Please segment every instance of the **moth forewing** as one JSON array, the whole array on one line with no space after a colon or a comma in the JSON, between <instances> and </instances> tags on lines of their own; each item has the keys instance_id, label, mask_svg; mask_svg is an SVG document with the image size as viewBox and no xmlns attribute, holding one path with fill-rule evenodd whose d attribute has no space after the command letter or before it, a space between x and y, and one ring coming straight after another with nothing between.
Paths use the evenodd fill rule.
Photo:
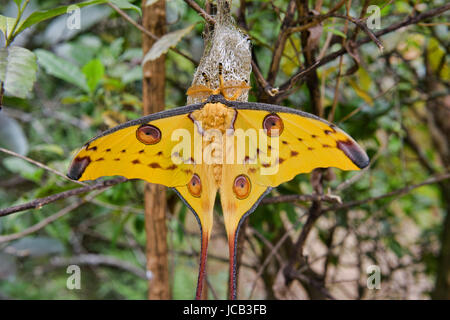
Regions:
<instances>
[{"instance_id":1,"label":"moth forewing","mask_svg":"<svg viewBox=\"0 0 450 320\"><path fill-rule=\"evenodd\" d=\"M182 163L185 163L191 159L191 155L192 139L191 134L188 129L180 128L173 131L171 135L171 141L181 141L173 147L171 153L171 159L174 164L178 165Z\"/></svg>"},{"instance_id":2,"label":"moth forewing","mask_svg":"<svg viewBox=\"0 0 450 320\"><path fill-rule=\"evenodd\" d=\"M236 151L237 155L236 164L240 165L245 164L257 164L257 131L252 128L245 130L239 128L236 129L234 134L236 138ZM248 136L248 146L247 143L247 138Z\"/></svg>"}]
</instances>

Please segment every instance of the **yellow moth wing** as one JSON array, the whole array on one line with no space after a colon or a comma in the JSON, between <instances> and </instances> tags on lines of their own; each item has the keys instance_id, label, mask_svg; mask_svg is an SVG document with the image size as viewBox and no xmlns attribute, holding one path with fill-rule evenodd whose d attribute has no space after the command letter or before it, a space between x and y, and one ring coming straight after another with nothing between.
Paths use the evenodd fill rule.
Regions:
<instances>
[{"instance_id":1,"label":"yellow moth wing","mask_svg":"<svg viewBox=\"0 0 450 320\"><path fill-rule=\"evenodd\" d=\"M225 164L222 168L222 180L219 191L226 229L228 236L234 239L234 233L238 227L239 223L244 215L252 212L256 207L259 202L270 189L268 187L255 183L255 175L247 172L245 166L241 165L235 165ZM242 179L248 179L249 186L248 193L239 197L236 191L236 179L239 177L245 177Z\"/></svg>"},{"instance_id":2,"label":"yellow moth wing","mask_svg":"<svg viewBox=\"0 0 450 320\"><path fill-rule=\"evenodd\" d=\"M78 153L75 157L69 170L68 176L73 179L82 181L87 180L93 180L103 176L112 176L116 175L123 176L129 179L142 179L148 182L162 184L170 187L186 185L192 175L191 166L188 155L177 155L178 163L174 163L172 156L174 148L181 140L172 140L172 133L177 129L183 128L192 136L193 124L186 114L182 114L153 120L146 122L139 121L134 125L123 125L112 129L87 143ZM150 125L160 131L160 140L153 144L145 144L138 139L137 132L141 126Z\"/></svg>"},{"instance_id":3,"label":"yellow moth wing","mask_svg":"<svg viewBox=\"0 0 450 320\"><path fill-rule=\"evenodd\" d=\"M283 124L283 129L278 137L267 137L268 148L260 148L260 134L256 146L258 153L257 162L246 165L248 171L256 171L255 182L267 186L275 187L284 182L290 180L300 173L307 173L316 168L334 167L343 170L357 170L368 165L368 158L365 153L351 137L334 125L316 117L285 112L273 112L266 110L253 110L239 109L235 124L235 129L241 128L246 131L250 128L263 129L264 119L273 113L280 118ZM278 163L278 169L274 169L273 174L261 174L261 168L269 170L270 166L274 166L274 158ZM271 159L272 153L271 146L278 150L278 156ZM266 158L273 161L264 160Z\"/></svg>"}]
</instances>

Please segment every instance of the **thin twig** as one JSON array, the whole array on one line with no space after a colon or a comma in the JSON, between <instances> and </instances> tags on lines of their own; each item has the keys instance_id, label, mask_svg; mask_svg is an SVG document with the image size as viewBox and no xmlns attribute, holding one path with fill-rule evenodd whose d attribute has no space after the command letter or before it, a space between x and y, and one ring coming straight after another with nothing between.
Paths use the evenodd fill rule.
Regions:
<instances>
[{"instance_id":1,"label":"thin twig","mask_svg":"<svg viewBox=\"0 0 450 320\"><path fill-rule=\"evenodd\" d=\"M407 194L411 191L415 189L423 186L432 184L440 182L445 180L450 179L450 172L445 173L437 175L430 178L420 183L407 186L382 195L361 200L353 201L345 203L324 208L321 209L322 212L339 210L346 209L368 203L395 196L399 196Z\"/></svg>"},{"instance_id":2,"label":"thin twig","mask_svg":"<svg viewBox=\"0 0 450 320\"><path fill-rule=\"evenodd\" d=\"M393 24L388 27L381 30L373 34L377 37L377 38L389 33L396 31L404 27L411 25L416 24L421 21L429 19L438 15L450 9L450 2L444 5L427 11L423 13L419 14L415 16L409 16L404 20ZM317 61L315 65L307 69L303 69L301 70L287 81L279 87L279 95L286 95L286 90L290 89L296 81L300 80L307 76L308 73L334 60L338 57L347 53L347 49L343 48L339 50L329 54ZM354 43L355 48L372 41L370 37L366 37Z\"/></svg>"},{"instance_id":3,"label":"thin twig","mask_svg":"<svg viewBox=\"0 0 450 320\"><path fill-rule=\"evenodd\" d=\"M60 218L69 213L83 204L91 200L97 196L105 190L98 190L98 191L86 197L86 199L79 199L75 202L56 213L42 220L38 223L22 231L4 236L0 236L0 243L7 242L21 238L37 231L41 229Z\"/></svg>"},{"instance_id":4,"label":"thin twig","mask_svg":"<svg viewBox=\"0 0 450 320\"><path fill-rule=\"evenodd\" d=\"M204 18L208 23L214 25L215 23L215 19L204 10L193 0L184 0L191 8L198 12L200 16Z\"/></svg>"},{"instance_id":5,"label":"thin twig","mask_svg":"<svg viewBox=\"0 0 450 320\"><path fill-rule=\"evenodd\" d=\"M291 234L291 232L297 228L300 224L302 218L307 214L302 214L297 220L295 224L291 225L291 226L284 234L274 246L265 259L263 263L258 270L253 282L252 285L248 298L250 300L252 296L256 287L256 283L270 262L272 258L276 255L281 246L288 238Z\"/></svg>"},{"instance_id":6,"label":"thin twig","mask_svg":"<svg viewBox=\"0 0 450 320\"><path fill-rule=\"evenodd\" d=\"M112 3L108 2L107 4L126 20L146 35L156 41L160 39L160 38L155 35L141 25L135 22L128 14ZM169 49L182 56L191 62L195 65L199 63L187 55L176 48L172 47L169 48Z\"/></svg>"},{"instance_id":7,"label":"thin twig","mask_svg":"<svg viewBox=\"0 0 450 320\"><path fill-rule=\"evenodd\" d=\"M17 212L24 211L30 209L39 208L50 203L76 195L96 190L107 188L120 183L127 181L127 179L123 177L119 177L113 179L100 181L92 185L82 187L73 189L52 195L43 198L39 198L23 204L10 207L4 209L0 209L0 217L6 216Z\"/></svg>"},{"instance_id":8,"label":"thin twig","mask_svg":"<svg viewBox=\"0 0 450 320\"><path fill-rule=\"evenodd\" d=\"M26 161L31 163L37 166L55 174L69 181L85 186L87 186L87 184L82 182L73 180L69 178L64 174L56 170L49 167L44 164L32 159L25 156L19 154L13 151L6 149L0 147L0 152L3 152L19 158Z\"/></svg>"},{"instance_id":9,"label":"thin twig","mask_svg":"<svg viewBox=\"0 0 450 320\"><path fill-rule=\"evenodd\" d=\"M335 195L323 194L314 194L300 195L294 194L296 195L284 195L271 197L269 198L263 199L261 203L263 204L284 203L288 202L309 201L323 201L335 203L339 203L341 202L339 196Z\"/></svg>"}]
</instances>

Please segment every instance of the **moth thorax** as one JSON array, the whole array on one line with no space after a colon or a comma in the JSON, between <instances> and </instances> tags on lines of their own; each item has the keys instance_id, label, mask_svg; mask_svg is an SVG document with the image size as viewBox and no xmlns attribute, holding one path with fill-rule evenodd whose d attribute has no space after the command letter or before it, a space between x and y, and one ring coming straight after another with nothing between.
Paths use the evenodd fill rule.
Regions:
<instances>
[{"instance_id":1,"label":"moth thorax","mask_svg":"<svg viewBox=\"0 0 450 320\"><path fill-rule=\"evenodd\" d=\"M220 103L207 103L202 109L194 111L192 114L192 118L197 121L203 131L212 130L219 130L223 134L232 127L235 114L235 110L231 109Z\"/></svg>"}]
</instances>

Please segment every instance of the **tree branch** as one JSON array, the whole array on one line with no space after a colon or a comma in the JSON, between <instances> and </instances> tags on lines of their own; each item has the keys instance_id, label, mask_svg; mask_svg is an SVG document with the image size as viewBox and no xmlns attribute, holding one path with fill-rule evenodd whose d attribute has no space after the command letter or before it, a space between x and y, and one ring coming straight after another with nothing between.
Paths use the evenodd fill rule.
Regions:
<instances>
[{"instance_id":1,"label":"tree branch","mask_svg":"<svg viewBox=\"0 0 450 320\"><path fill-rule=\"evenodd\" d=\"M339 205L329 206L331 207L322 208L322 212L330 211L334 211L343 209L347 209L367 203L395 196L401 196L406 194L415 189L423 186L440 182L445 180L450 179L450 172L445 173L437 175L426 180L420 183L412 185L399 189L393 191L382 195L366 199L344 203Z\"/></svg>"},{"instance_id":2,"label":"tree branch","mask_svg":"<svg viewBox=\"0 0 450 320\"><path fill-rule=\"evenodd\" d=\"M204 18L209 24L214 25L215 23L215 19L204 10L193 0L184 0L191 8L198 12L200 16Z\"/></svg>"},{"instance_id":3,"label":"tree branch","mask_svg":"<svg viewBox=\"0 0 450 320\"><path fill-rule=\"evenodd\" d=\"M43 198L39 198L23 204L10 207L4 209L0 209L0 217L6 216L14 213L31 209L39 208L50 203L76 195L77 195L95 190L98 190L110 187L117 184L127 181L127 179L123 177L119 177L113 179L100 181L92 185L87 186L73 189L52 195Z\"/></svg>"},{"instance_id":4,"label":"tree branch","mask_svg":"<svg viewBox=\"0 0 450 320\"><path fill-rule=\"evenodd\" d=\"M108 1L108 5L113 9L126 20L146 35L152 39L156 41L160 39L160 38L155 35L141 25L135 22L128 14L112 3ZM195 65L198 65L198 62L176 48L172 47L169 48L169 49L182 56L191 62Z\"/></svg>"},{"instance_id":5,"label":"tree branch","mask_svg":"<svg viewBox=\"0 0 450 320\"><path fill-rule=\"evenodd\" d=\"M100 193L105 190L100 190L95 193L90 195L84 199L79 199L75 202L56 213L42 220L38 223L22 231L4 236L0 236L0 243L12 241L28 235L37 231L43 228L56 220L69 213L83 204L91 200L96 197Z\"/></svg>"},{"instance_id":6,"label":"tree branch","mask_svg":"<svg viewBox=\"0 0 450 320\"><path fill-rule=\"evenodd\" d=\"M397 30L403 27L405 27L436 16L450 9L450 3L444 5L430 10L415 16L410 16L404 20L400 22L395 23L390 26L379 31L375 33L375 37L379 37ZM347 49L343 48L342 49L327 55L320 60L318 60L316 65L308 70L306 69L301 70L290 79L280 86L278 95L285 94L285 91L292 87L295 82L302 79L307 76L308 73L332 61L336 58L347 53ZM356 48L373 40L369 37L360 40L355 43L355 48ZM294 81L290 80L295 77L297 79Z\"/></svg>"}]
</instances>

